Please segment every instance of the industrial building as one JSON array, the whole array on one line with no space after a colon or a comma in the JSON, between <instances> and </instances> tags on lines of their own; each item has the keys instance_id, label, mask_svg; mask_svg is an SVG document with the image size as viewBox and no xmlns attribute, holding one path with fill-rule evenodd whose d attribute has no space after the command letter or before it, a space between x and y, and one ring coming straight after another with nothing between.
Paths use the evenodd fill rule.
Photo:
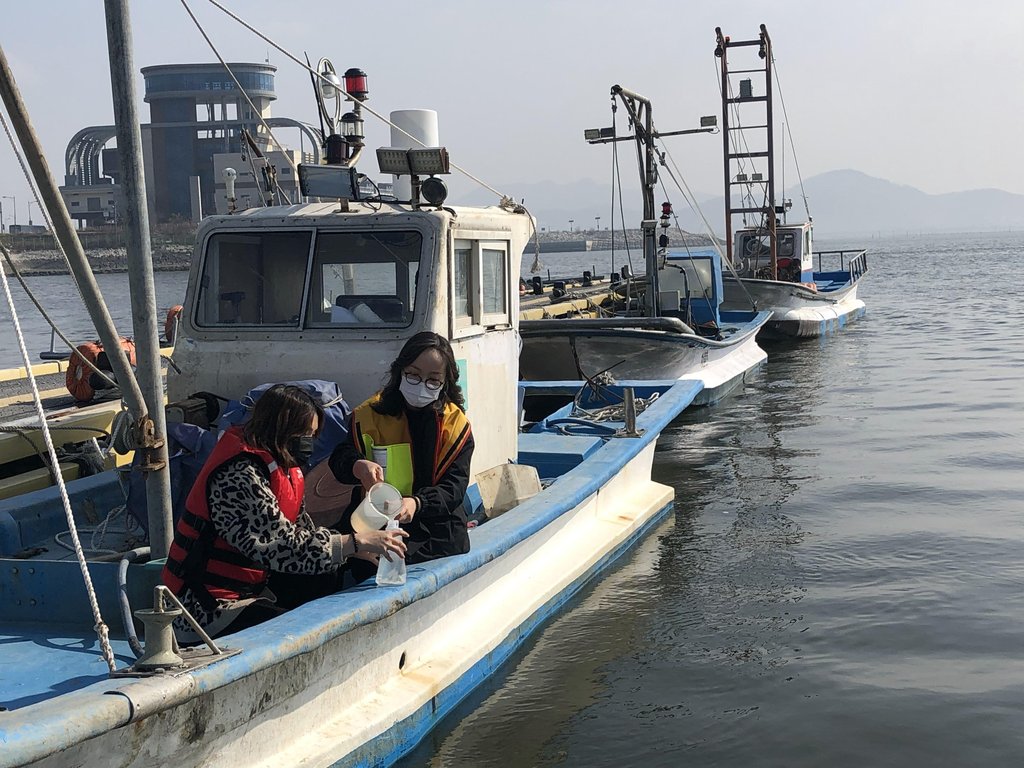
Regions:
<instances>
[{"instance_id":1,"label":"industrial building","mask_svg":"<svg viewBox=\"0 0 1024 768\"><path fill-rule=\"evenodd\" d=\"M299 200L298 179L293 168L301 162L319 162L320 150L317 136L310 128L294 119L271 117L271 103L277 98L274 89L275 67L267 63L218 63L157 65L143 68L146 101L150 110L150 123L141 126L147 199L151 221L160 222L181 219L196 221L204 215L229 212L222 171L229 166L237 171L236 196L240 208L261 204L260 185L267 162L275 168L277 184L288 200ZM65 159L65 184L60 188L71 216L83 227L116 222L120 205L118 149L105 147L115 136L114 125L85 127L69 141ZM302 150L308 138L308 152L274 146L260 118L271 128L298 128ZM251 146L243 140L243 130L251 136Z\"/></svg>"}]
</instances>

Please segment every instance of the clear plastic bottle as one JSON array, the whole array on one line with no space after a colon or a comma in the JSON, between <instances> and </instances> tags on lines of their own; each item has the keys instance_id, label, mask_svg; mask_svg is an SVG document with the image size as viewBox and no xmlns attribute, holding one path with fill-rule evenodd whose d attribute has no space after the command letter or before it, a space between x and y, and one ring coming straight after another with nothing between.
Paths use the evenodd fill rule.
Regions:
<instances>
[{"instance_id":1,"label":"clear plastic bottle","mask_svg":"<svg viewBox=\"0 0 1024 768\"><path fill-rule=\"evenodd\" d=\"M406 583L406 563L404 559L400 558L392 551L390 562L384 555L380 556L376 578L376 585L383 586L402 585ZM399 528L399 523L397 519L392 518L388 523L386 530L395 530Z\"/></svg>"}]
</instances>

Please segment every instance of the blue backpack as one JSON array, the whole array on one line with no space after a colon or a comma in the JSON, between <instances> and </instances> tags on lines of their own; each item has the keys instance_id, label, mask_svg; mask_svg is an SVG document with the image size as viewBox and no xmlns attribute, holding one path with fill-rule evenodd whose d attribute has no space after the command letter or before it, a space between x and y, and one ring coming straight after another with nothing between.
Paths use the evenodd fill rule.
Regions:
<instances>
[{"instance_id":1,"label":"blue backpack","mask_svg":"<svg viewBox=\"0 0 1024 768\"><path fill-rule=\"evenodd\" d=\"M217 430L207 430L193 424L167 423L171 489L172 517L175 525L183 510L188 494L219 437L229 427L244 424L259 397L274 384L268 383L252 389L240 400L229 401L217 422ZM323 380L303 380L284 383L300 387L320 403L324 409L325 417L310 460L303 468L304 474L330 456L336 446L349 438L349 423L351 410L336 383ZM128 511L139 523L148 537L149 530L148 509L144 475L139 468L140 457L137 452L130 468L126 505Z\"/></svg>"}]
</instances>

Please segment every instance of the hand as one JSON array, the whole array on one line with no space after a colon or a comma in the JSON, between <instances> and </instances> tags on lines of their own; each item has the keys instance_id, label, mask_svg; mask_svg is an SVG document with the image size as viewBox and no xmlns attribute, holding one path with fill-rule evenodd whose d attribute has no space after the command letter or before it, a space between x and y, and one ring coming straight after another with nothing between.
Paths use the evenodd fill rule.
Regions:
<instances>
[{"instance_id":1,"label":"hand","mask_svg":"<svg viewBox=\"0 0 1024 768\"><path fill-rule=\"evenodd\" d=\"M364 552L377 556L382 555L391 562L392 553L404 559L406 552L406 543L402 540L410 535L405 531L400 529L395 529L353 534L359 547L358 556L362 556Z\"/></svg>"},{"instance_id":2,"label":"hand","mask_svg":"<svg viewBox=\"0 0 1024 768\"><path fill-rule=\"evenodd\" d=\"M416 512L417 507L417 503L415 499L411 497L403 497L401 509L394 517L401 523L406 523L411 522Z\"/></svg>"},{"instance_id":3,"label":"hand","mask_svg":"<svg viewBox=\"0 0 1024 768\"><path fill-rule=\"evenodd\" d=\"M384 482L384 471L382 466L372 461L361 459L356 461L353 467L353 474L360 482L365 490L380 482Z\"/></svg>"}]
</instances>

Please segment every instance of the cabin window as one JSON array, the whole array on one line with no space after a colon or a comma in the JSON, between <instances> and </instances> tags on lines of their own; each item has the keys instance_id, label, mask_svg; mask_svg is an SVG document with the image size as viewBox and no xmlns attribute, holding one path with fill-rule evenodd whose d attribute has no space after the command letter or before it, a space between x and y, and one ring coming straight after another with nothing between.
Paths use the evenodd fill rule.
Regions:
<instances>
[{"instance_id":1,"label":"cabin window","mask_svg":"<svg viewBox=\"0 0 1024 768\"><path fill-rule=\"evenodd\" d=\"M507 243L492 241L456 240L454 246L452 273L454 277L452 290L453 324L456 335L469 335L480 332L484 328L509 325L510 299L508 291L509 260Z\"/></svg>"},{"instance_id":2,"label":"cabin window","mask_svg":"<svg viewBox=\"0 0 1024 768\"><path fill-rule=\"evenodd\" d=\"M507 271L505 250L501 248L489 247L481 247L481 253L482 301L485 324L489 321L500 323L507 320L507 302L506 277Z\"/></svg>"},{"instance_id":3,"label":"cabin window","mask_svg":"<svg viewBox=\"0 0 1024 768\"><path fill-rule=\"evenodd\" d=\"M311 298L307 308L308 325L316 327L380 325L405 327L411 324L415 306L416 290L422 247L422 235L412 231L328 232L318 234L311 277Z\"/></svg>"},{"instance_id":4,"label":"cabin window","mask_svg":"<svg viewBox=\"0 0 1024 768\"><path fill-rule=\"evenodd\" d=\"M777 254L779 258L783 257L790 258L794 256L796 248L796 240L792 231L785 231L778 234L778 243Z\"/></svg>"},{"instance_id":5,"label":"cabin window","mask_svg":"<svg viewBox=\"0 0 1024 768\"><path fill-rule=\"evenodd\" d=\"M681 299L701 299L712 300L714 296L714 275L711 258L671 258L667 263L667 267L659 272L660 291L678 291Z\"/></svg>"},{"instance_id":6,"label":"cabin window","mask_svg":"<svg viewBox=\"0 0 1024 768\"><path fill-rule=\"evenodd\" d=\"M210 327L225 326L298 327L301 314L303 291L310 249L311 231L294 232L263 232L254 234L216 233L209 239L201 278L196 319L196 325Z\"/></svg>"},{"instance_id":7,"label":"cabin window","mask_svg":"<svg viewBox=\"0 0 1024 768\"><path fill-rule=\"evenodd\" d=\"M461 241L456 243L454 254L454 287L453 308L456 327L465 327L473 324L473 287L474 283L472 265L473 248L471 243Z\"/></svg>"}]
</instances>

